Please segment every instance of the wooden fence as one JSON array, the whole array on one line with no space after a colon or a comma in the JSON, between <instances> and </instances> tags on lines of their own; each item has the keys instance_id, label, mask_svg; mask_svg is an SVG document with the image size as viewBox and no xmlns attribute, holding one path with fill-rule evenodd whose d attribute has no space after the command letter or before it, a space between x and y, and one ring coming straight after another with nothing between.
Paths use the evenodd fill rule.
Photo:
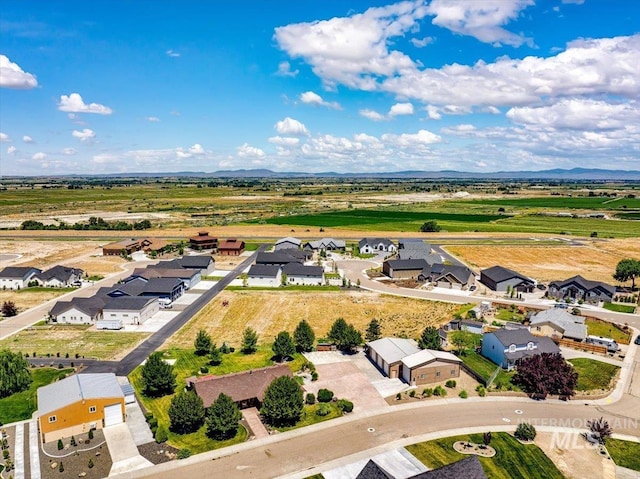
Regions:
<instances>
[{"instance_id":1,"label":"wooden fence","mask_svg":"<svg viewBox=\"0 0 640 479\"><path fill-rule=\"evenodd\" d=\"M561 338L557 338L553 337L551 338L558 346L562 346L594 353L606 355L608 351L606 347L598 345L581 342L577 342L572 340Z\"/></svg>"}]
</instances>

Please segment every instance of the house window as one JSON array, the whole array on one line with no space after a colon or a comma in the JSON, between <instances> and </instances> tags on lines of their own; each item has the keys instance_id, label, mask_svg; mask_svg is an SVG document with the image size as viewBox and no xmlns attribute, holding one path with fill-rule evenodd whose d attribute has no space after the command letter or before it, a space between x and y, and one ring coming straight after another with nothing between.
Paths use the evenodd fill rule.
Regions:
<instances>
[{"instance_id":1,"label":"house window","mask_svg":"<svg viewBox=\"0 0 640 479\"><path fill-rule=\"evenodd\" d=\"M455 376L456 372L455 368L454 370L453 368L451 371L451 376Z\"/></svg>"},{"instance_id":2,"label":"house window","mask_svg":"<svg viewBox=\"0 0 640 479\"><path fill-rule=\"evenodd\" d=\"M515 344L511 344L509 347L509 352L515 352L516 350L516 346Z\"/></svg>"},{"instance_id":3,"label":"house window","mask_svg":"<svg viewBox=\"0 0 640 479\"><path fill-rule=\"evenodd\" d=\"M421 374L420 377L420 379L424 379L425 375L423 374Z\"/></svg>"},{"instance_id":4,"label":"house window","mask_svg":"<svg viewBox=\"0 0 640 479\"><path fill-rule=\"evenodd\" d=\"M441 373L442 372L438 371L436 373L436 377L440 377Z\"/></svg>"},{"instance_id":5,"label":"house window","mask_svg":"<svg viewBox=\"0 0 640 479\"><path fill-rule=\"evenodd\" d=\"M57 421L57 418L54 414L53 416L49 416L48 421L49 423L53 423Z\"/></svg>"},{"instance_id":6,"label":"house window","mask_svg":"<svg viewBox=\"0 0 640 479\"><path fill-rule=\"evenodd\" d=\"M530 350L534 349L534 344L533 342L529 342L527 345L527 349Z\"/></svg>"},{"instance_id":7,"label":"house window","mask_svg":"<svg viewBox=\"0 0 640 479\"><path fill-rule=\"evenodd\" d=\"M89 409L89 413L95 413L97 409L96 406L90 406Z\"/></svg>"}]
</instances>

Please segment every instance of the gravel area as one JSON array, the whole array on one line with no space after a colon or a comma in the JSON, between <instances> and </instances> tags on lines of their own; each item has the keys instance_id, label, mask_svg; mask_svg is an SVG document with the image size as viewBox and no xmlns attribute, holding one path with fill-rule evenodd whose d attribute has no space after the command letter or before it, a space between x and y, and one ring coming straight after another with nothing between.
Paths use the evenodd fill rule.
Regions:
<instances>
[{"instance_id":1,"label":"gravel area","mask_svg":"<svg viewBox=\"0 0 640 479\"><path fill-rule=\"evenodd\" d=\"M138 446L139 454L154 464L158 464L171 461L176 459L177 449L164 443L159 444L155 442L148 443Z\"/></svg>"},{"instance_id":2,"label":"gravel area","mask_svg":"<svg viewBox=\"0 0 640 479\"><path fill-rule=\"evenodd\" d=\"M63 439L64 449L59 451L57 447L57 441L44 444L40 451L41 471L42 479L58 479L70 477L84 477L88 479L97 479L107 477L111 469L112 463L111 457L107 446L104 442L104 436L101 430L95 430L93 439L87 445L88 437L86 433L75 437L77 446L70 446L70 438ZM63 472L59 471L61 462L63 466ZM88 467L91 459L93 467Z\"/></svg>"}]
</instances>

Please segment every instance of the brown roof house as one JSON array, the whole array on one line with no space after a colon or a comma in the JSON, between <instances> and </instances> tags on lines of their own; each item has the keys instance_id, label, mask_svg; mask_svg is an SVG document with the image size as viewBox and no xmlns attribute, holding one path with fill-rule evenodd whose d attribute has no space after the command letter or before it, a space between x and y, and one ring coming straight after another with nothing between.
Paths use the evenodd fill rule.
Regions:
<instances>
[{"instance_id":1,"label":"brown roof house","mask_svg":"<svg viewBox=\"0 0 640 479\"><path fill-rule=\"evenodd\" d=\"M119 256L124 254L129 255L142 249L142 240L133 238L131 238L107 244L103 246L103 256Z\"/></svg>"},{"instance_id":2,"label":"brown roof house","mask_svg":"<svg viewBox=\"0 0 640 479\"><path fill-rule=\"evenodd\" d=\"M274 379L283 376L292 376L290 368L285 364L279 364L273 366L220 376L211 375L200 377L191 377L186 379L187 388L193 390L203 401L205 409L209 407L218 397L221 392L229 396L242 409L252 407L260 407L262 402L265 390Z\"/></svg>"},{"instance_id":3,"label":"brown roof house","mask_svg":"<svg viewBox=\"0 0 640 479\"><path fill-rule=\"evenodd\" d=\"M215 250L218 246L218 239L209 235L208 231L200 231L196 236L189 238L189 243L191 248L196 250L213 249Z\"/></svg>"},{"instance_id":4,"label":"brown roof house","mask_svg":"<svg viewBox=\"0 0 640 479\"><path fill-rule=\"evenodd\" d=\"M245 248L245 242L234 238L230 238L220 242L218 246L218 254L225 256L238 256L244 252Z\"/></svg>"}]
</instances>

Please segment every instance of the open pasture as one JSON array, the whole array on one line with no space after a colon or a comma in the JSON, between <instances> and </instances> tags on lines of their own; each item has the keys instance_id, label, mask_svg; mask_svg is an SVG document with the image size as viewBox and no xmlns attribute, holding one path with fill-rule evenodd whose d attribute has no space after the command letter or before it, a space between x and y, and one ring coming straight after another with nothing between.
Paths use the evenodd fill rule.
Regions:
<instances>
[{"instance_id":1,"label":"open pasture","mask_svg":"<svg viewBox=\"0 0 640 479\"><path fill-rule=\"evenodd\" d=\"M460 203L467 203L471 205L482 205L498 207L510 207L522 209L527 208L546 208L556 210L574 209L597 210L619 210L640 208L640 198L629 198L625 196L608 197L570 196L554 196L532 197L521 198L517 196L497 199L481 199L470 201L464 200Z\"/></svg>"}]
</instances>

